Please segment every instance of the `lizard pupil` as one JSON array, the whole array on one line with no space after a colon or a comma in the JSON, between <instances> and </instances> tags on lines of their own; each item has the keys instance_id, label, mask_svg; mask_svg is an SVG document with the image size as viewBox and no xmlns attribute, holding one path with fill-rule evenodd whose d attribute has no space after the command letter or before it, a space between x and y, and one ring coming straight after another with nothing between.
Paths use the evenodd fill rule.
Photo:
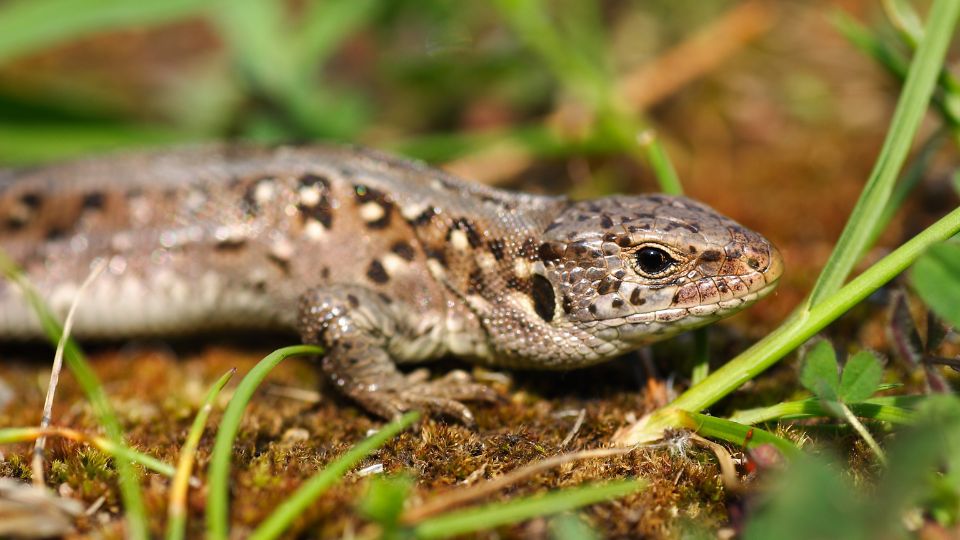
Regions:
<instances>
[{"instance_id":1,"label":"lizard pupil","mask_svg":"<svg viewBox=\"0 0 960 540\"><path fill-rule=\"evenodd\" d=\"M651 247L645 247L638 251L636 257L638 265L643 272L649 274L658 274L664 271L674 263L673 259L662 249Z\"/></svg>"}]
</instances>

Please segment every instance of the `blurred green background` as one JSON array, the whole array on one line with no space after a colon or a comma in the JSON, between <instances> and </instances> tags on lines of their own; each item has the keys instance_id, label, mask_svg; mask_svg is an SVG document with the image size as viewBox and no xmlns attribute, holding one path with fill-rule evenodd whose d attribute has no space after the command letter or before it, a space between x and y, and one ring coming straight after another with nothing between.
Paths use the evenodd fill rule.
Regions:
<instances>
[{"instance_id":1,"label":"blurred green background","mask_svg":"<svg viewBox=\"0 0 960 540\"><path fill-rule=\"evenodd\" d=\"M237 137L273 143L331 139L386 147L430 161L448 161L500 145L498 156L512 162L500 175L518 171L536 157L635 151L643 109L653 103L634 79L665 49L738 4L733 2L661 1L657 2L508 0L461 2L453 0L176 0L136 2L128 0L10 0L0 3L0 163L29 163L105 149ZM751 2L738 30L750 40L767 22L769 8Z\"/></svg>"}]
</instances>

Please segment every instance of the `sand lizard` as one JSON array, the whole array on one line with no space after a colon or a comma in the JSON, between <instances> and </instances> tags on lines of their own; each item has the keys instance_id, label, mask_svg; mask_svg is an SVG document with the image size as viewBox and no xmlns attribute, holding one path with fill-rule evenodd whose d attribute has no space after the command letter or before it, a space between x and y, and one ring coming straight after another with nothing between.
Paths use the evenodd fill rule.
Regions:
<instances>
[{"instance_id":1,"label":"sand lizard","mask_svg":"<svg viewBox=\"0 0 960 540\"><path fill-rule=\"evenodd\" d=\"M111 338L182 333L211 328L273 327L297 331L304 341L326 347L321 367L338 389L374 414L389 418L410 408L427 408L471 422L471 412L460 401L492 398L492 390L457 373L433 381L398 371L396 364L453 356L494 366L566 370L594 364L739 311L773 289L783 269L781 256L768 240L689 198L660 195L618 196L583 201L507 192L459 180L433 168L366 150L337 147L262 148L250 146L217 145L196 148L101 157L27 170L0 171L0 246L19 263L58 315L64 315L95 261L106 260L106 270L85 293L74 326L75 336ZM15 288L5 282L0 289L0 339L38 336L38 322Z\"/></svg>"}]
</instances>

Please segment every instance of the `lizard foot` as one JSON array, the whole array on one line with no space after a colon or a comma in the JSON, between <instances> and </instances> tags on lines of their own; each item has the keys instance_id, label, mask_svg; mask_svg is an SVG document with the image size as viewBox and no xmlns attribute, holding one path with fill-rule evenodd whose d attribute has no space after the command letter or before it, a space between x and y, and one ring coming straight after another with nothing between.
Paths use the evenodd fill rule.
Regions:
<instances>
[{"instance_id":1,"label":"lizard foot","mask_svg":"<svg viewBox=\"0 0 960 540\"><path fill-rule=\"evenodd\" d=\"M396 387L376 388L352 397L368 410L385 418L395 418L410 410L420 410L426 413L453 418L467 426L474 427L476 423L473 412L460 401L471 401L494 402L500 398L493 389L473 381L469 375L459 369L435 380L426 380L429 372L421 369L413 372L404 378L405 384Z\"/></svg>"}]
</instances>

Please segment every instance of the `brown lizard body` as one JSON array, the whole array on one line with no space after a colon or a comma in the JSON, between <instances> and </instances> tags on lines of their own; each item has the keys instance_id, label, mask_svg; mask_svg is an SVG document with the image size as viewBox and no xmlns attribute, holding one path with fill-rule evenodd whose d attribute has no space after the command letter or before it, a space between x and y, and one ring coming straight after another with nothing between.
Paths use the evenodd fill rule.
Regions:
<instances>
[{"instance_id":1,"label":"brown lizard body","mask_svg":"<svg viewBox=\"0 0 960 540\"><path fill-rule=\"evenodd\" d=\"M565 198L510 193L462 181L425 166L368 151L335 147L279 148L212 146L199 148L98 158L24 171L0 171L0 246L19 264L58 315L64 315L96 261L106 261L106 269L85 292L73 327L77 336L113 337L174 334L221 327L294 329L309 343L324 345L323 369L340 390L379 416L391 417L407 409L423 407L472 419L462 400L491 398L490 389L455 374L433 382L403 375L394 364L423 361L451 355L495 366L564 370L593 364L738 311L773 289L783 269L780 255L766 239L692 200L664 195L618 196L576 203ZM0 338L38 337L39 322L13 286L0 285Z\"/></svg>"}]
</instances>

